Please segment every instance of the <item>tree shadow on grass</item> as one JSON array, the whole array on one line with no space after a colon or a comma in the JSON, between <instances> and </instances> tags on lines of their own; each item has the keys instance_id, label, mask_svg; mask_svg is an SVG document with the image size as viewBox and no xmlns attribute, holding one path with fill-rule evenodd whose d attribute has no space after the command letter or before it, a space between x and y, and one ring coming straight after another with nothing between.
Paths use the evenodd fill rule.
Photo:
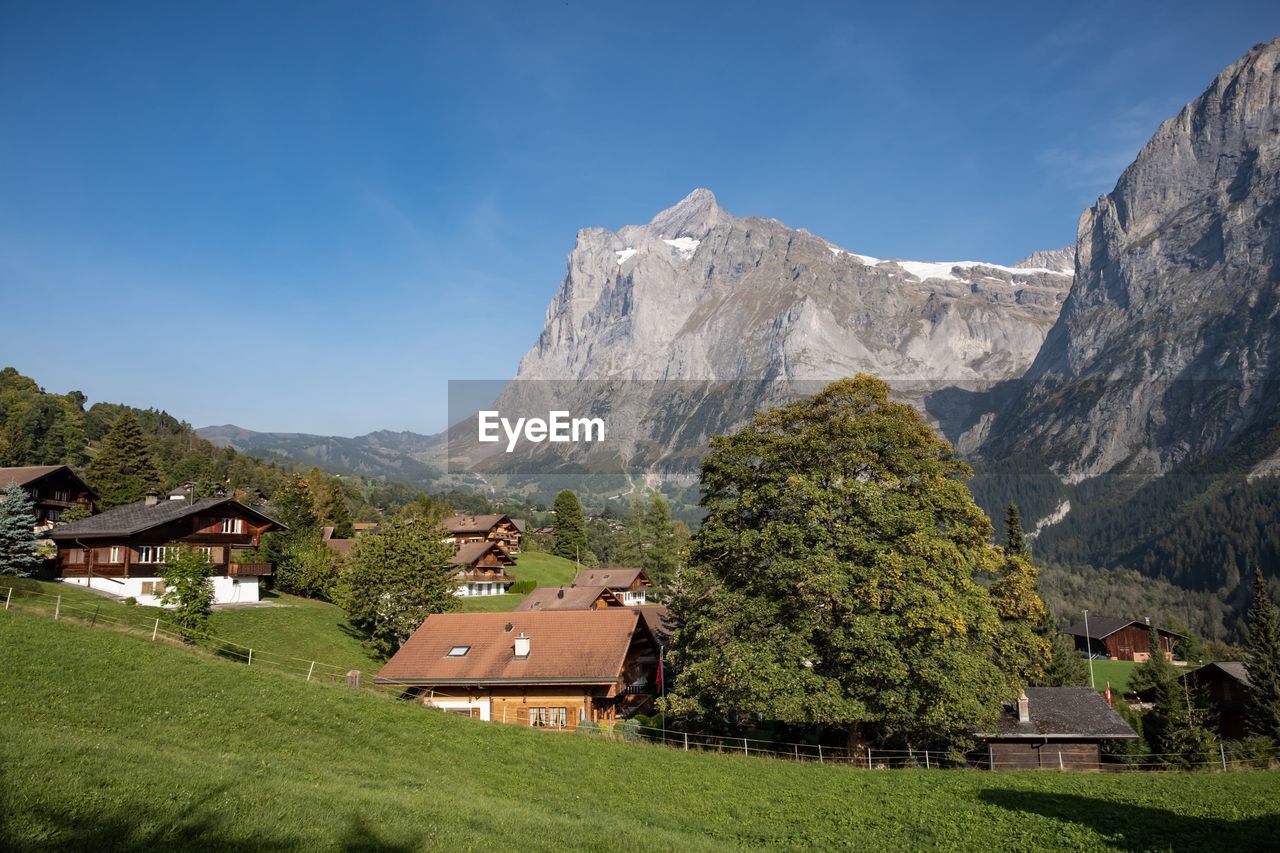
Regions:
<instances>
[{"instance_id":1,"label":"tree shadow on grass","mask_svg":"<svg viewBox=\"0 0 1280 853\"><path fill-rule=\"evenodd\" d=\"M201 802L171 815L156 816L161 807L149 808L138 804L123 805L111 813L76 809L73 796L62 808L13 809L16 803L10 799L0 811L0 850L39 853L68 850L169 852L174 851L263 851L270 853L312 849L316 843L313 837L283 838L264 838L248 830L230 831L226 819L216 814L211 804L221 800L225 789L210 792ZM406 853L426 847L425 838L404 842L387 840L361 815L352 815L344 833L330 840L340 849L354 853ZM272 804L263 802L262 809L269 812Z\"/></svg>"},{"instance_id":2,"label":"tree shadow on grass","mask_svg":"<svg viewBox=\"0 0 1280 853\"><path fill-rule=\"evenodd\" d=\"M1280 814L1235 820L1177 814L1172 811L1068 794L1000 789L988 789L979 793L979 800L1011 810L1078 824L1092 830L1100 836L1099 841L1118 849L1138 851L1199 850L1275 850L1280 842Z\"/></svg>"}]
</instances>

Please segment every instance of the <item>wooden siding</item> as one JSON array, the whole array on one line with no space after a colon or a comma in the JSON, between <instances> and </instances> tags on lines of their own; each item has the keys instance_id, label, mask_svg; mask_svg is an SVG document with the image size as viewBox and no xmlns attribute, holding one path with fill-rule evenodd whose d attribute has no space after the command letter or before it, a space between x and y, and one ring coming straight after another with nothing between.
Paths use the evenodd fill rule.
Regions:
<instances>
[{"instance_id":1,"label":"wooden siding","mask_svg":"<svg viewBox=\"0 0 1280 853\"><path fill-rule=\"evenodd\" d=\"M1100 747L1098 742L1071 741L1030 742L1026 741L993 741L988 744L988 756L993 770L1043 769L1084 770L1097 770L1100 766Z\"/></svg>"}]
</instances>

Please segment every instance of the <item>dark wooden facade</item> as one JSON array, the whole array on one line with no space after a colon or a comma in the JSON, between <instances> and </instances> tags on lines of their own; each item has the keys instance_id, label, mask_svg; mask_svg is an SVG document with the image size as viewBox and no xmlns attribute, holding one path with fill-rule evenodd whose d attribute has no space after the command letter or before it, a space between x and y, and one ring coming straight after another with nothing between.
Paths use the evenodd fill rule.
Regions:
<instances>
[{"instance_id":1,"label":"dark wooden facade","mask_svg":"<svg viewBox=\"0 0 1280 853\"><path fill-rule=\"evenodd\" d=\"M998 770L1038 769L1093 770L1100 769L1101 763L1100 743L1096 741L1057 741L1029 742L1018 740L1003 741L993 740L988 742L986 758L991 769Z\"/></svg>"},{"instance_id":2,"label":"dark wooden facade","mask_svg":"<svg viewBox=\"0 0 1280 853\"><path fill-rule=\"evenodd\" d=\"M1153 626L1141 621L1099 617L1091 619L1087 631L1082 621L1065 631L1073 637L1077 649L1080 653L1117 660L1140 662L1146 661L1150 656L1150 634ZM1156 627L1160 647L1168 660L1172 658L1180 634Z\"/></svg>"},{"instance_id":3,"label":"dark wooden facade","mask_svg":"<svg viewBox=\"0 0 1280 853\"><path fill-rule=\"evenodd\" d=\"M214 575L236 577L259 577L271 575L271 565L255 560L236 561L235 551L257 548L262 534L280 526L233 501L213 508L207 513L194 513L133 534L67 537L56 531L53 535L58 548L57 569L61 577L156 577L164 560L162 548L179 544L205 550Z\"/></svg>"},{"instance_id":4,"label":"dark wooden facade","mask_svg":"<svg viewBox=\"0 0 1280 853\"><path fill-rule=\"evenodd\" d=\"M458 514L444 520L448 540L457 548L467 544L487 541L501 544L509 553L518 553L520 548L522 533L515 521L506 515L474 515Z\"/></svg>"},{"instance_id":5,"label":"dark wooden facade","mask_svg":"<svg viewBox=\"0 0 1280 853\"><path fill-rule=\"evenodd\" d=\"M32 498L36 517L36 529L47 528L60 521L63 513L72 508L80 508L92 514L97 496L67 465L0 469L0 492L14 485L24 488Z\"/></svg>"}]
</instances>

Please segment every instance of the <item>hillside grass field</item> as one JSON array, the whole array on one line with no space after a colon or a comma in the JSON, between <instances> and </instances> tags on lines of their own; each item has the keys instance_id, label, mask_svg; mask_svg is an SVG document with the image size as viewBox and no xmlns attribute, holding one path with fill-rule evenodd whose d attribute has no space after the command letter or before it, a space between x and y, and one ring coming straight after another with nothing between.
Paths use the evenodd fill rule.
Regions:
<instances>
[{"instance_id":1,"label":"hillside grass field","mask_svg":"<svg viewBox=\"0 0 1280 853\"><path fill-rule=\"evenodd\" d=\"M489 849L710 850L764 846L834 849L1263 849L1280 833L1279 776L1271 772L1114 774L994 773L979 771L881 771L684 751L469 721L373 693L313 684L170 644L17 611L0 613L0 847L23 850L104 849L159 850L194 849L337 850Z\"/></svg>"},{"instance_id":2,"label":"hillside grass field","mask_svg":"<svg viewBox=\"0 0 1280 853\"><path fill-rule=\"evenodd\" d=\"M1121 694L1128 690L1128 679L1139 665L1131 661L1107 660L1095 660L1092 662L1095 686L1100 692L1104 690L1109 682L1114 694Z\"/></svg>"},{"instance_id":3,"label":"hillside grass field","mask_svg":"<svg viewBox=\"0 0 1280 853\"><path fill-rule=\"evenodd\" d=\"M517 556L517 563L511 570L511 574L519 581L532 580L539 587L571 585L580 568L572 561L546 552L522 551Z\"/></svg>"}]
</instances>

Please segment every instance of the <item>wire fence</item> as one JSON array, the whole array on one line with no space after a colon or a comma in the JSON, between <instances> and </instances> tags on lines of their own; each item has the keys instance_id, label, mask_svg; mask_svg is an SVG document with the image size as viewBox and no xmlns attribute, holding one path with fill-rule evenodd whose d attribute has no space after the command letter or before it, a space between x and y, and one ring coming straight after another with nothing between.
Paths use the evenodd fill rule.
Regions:
<instances>
[{"instance_id":1,"label":"wire fence","mask_svg":"<svg viewBox=\"0 0 1280 853\"><path fill-rule=\"evenodd\" d=\"M1280 760L1280 750L1230 742L1218 744L1210 753L1189 756L1183 753L1114 754L1047 742L1010 749L992 744L964 753L952 750L888 749L871 746L843 747L817 742L792 742L640 725L637 719L596 721L566 706L532 698L521 704L503 703L499 710L483 711L484 702L469 694L455 694L436 689L427 697L413 697L426 707L458 715L501 722L549 732L574 732L601 738L653 744L675 749L877 769L1088 770L1109 772L1207 770L1227 771L1274 768ZM359 671L317 660L284 655L202 632L192 632L153 614L155 609L127 608L105 598L101 603L10 586L4 593L3 608L124 632L156 641L197 647L217 657L302 678L309 683L344 686L398 699L409 695L403 686L378 684Z\"/></svg>"}]
</instances>

